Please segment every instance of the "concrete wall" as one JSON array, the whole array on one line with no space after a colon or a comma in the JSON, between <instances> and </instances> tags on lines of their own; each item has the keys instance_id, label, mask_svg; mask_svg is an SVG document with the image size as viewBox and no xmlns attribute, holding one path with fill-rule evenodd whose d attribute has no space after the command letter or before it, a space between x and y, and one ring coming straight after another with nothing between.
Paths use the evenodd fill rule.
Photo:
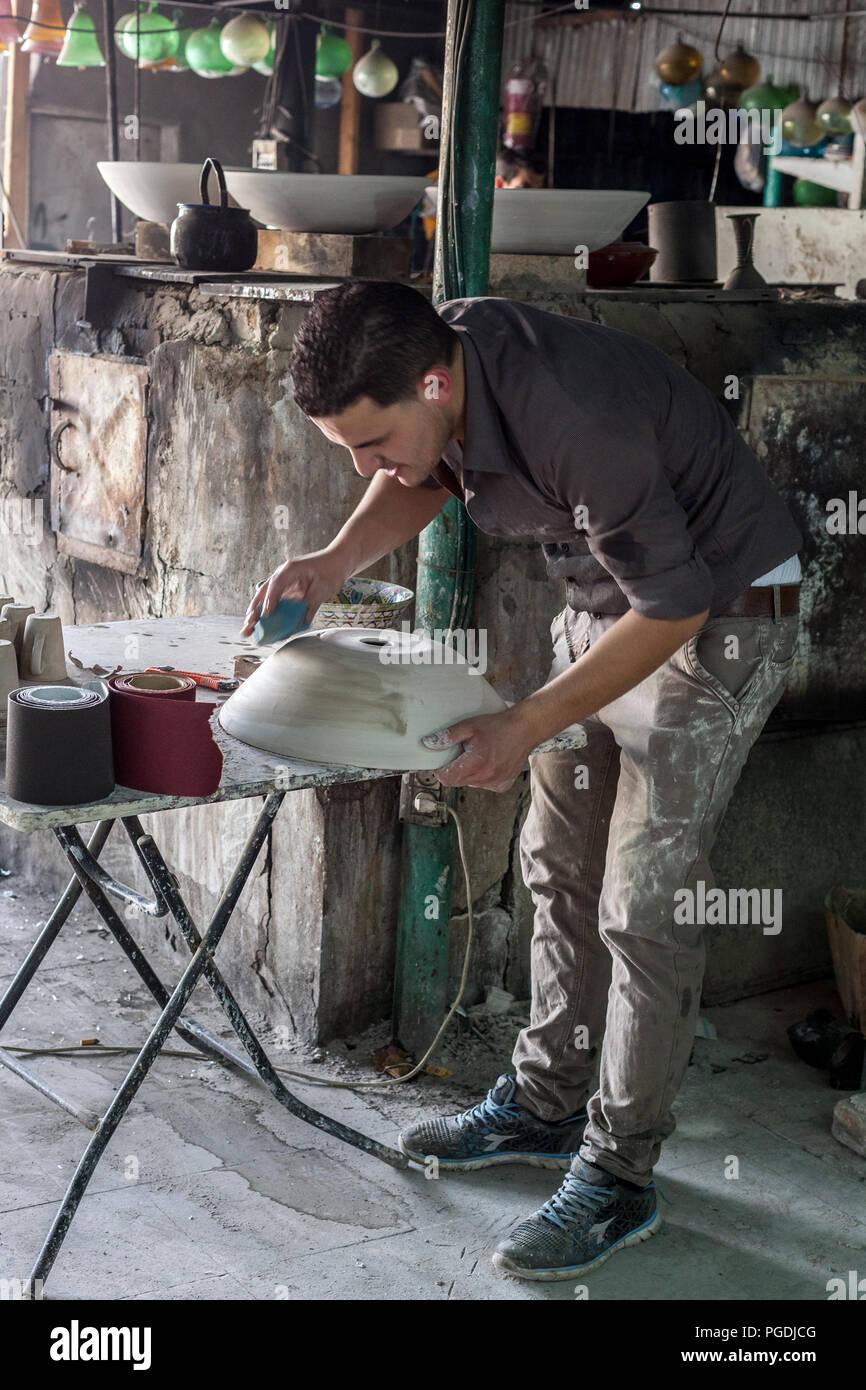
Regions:
<instances>
[{"instance_id":1,"label":"concrete wall","mask_svg":"<svg viewBox=\"0 0 866 1390\"><path fill-rule=\"evenodd\" d=\"M83 274L4 265L0 275L0 493L47 498L48 353L53 345L81 353L103 352L146 360L151 381L144 578L136 578L60 554L47 524L38 546L0 536L0 587L73 623L244 610L254 581L290 554L317 547L329 540L363 492L364 483L292 404L287 354L303 305L209 297L177 285L115 279L101 330L83 324ZM398 778L378 783L289 795L220 951L221 964L251 1015L321 1041L389 1013L399 882ZM722 829L713 866L720 886L782 885L789 903L783 936L744 942L721 934L710 941L707 998L730 998L828 969L820 905L831 880L860 881L860 846L844 829L862 813L862 780L855 773L858 734L760 744L748 765ZM727 374L855 377L866 372L866 312L861 305L659 303L597 295L550 304L656 342L720 394ZM515 842L529 800L526 775L507 794L461 791L479 932L469 1000L493 982L527 996L532 904L521 880ZM543 682L548 668L549 622L563 600L545 573L539 546L480 537L475 626L487 628L492 682L507 699L519 699ZM260 803L235 803L148 817L198 919L210 912ZM23 836L0 827L0 863L62 883L68 878L57 844L47 835ZM818 553L821 508L839 482L817 459L808 495L790 499L809 535L807 554ZM850 550L813 618L832 631L857 556ZM106 865L144 886L118 826L102 856ZM414 586L414 542L376 566L375 574ZM465 899L458 871L452 924L455 978L465 930ZM178 964L178 943L152 920L136 926ZM788 789L808 775L822 790L792 806ZM809 670L789 697L800 717L808 712ZM845 628L844 641L863 640L862 617ZM274 508L288 507L289 531L276 529Z\"/></svg>"}]
</instances>

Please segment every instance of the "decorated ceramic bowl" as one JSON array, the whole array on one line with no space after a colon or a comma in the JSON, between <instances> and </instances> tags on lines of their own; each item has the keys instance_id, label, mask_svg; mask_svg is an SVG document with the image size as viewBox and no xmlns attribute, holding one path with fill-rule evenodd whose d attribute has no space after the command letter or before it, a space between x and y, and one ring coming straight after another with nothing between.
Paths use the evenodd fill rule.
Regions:
<instances>
[{"instance_id":1,"label":"decorated ceramic bowl","mask_svg":"<svg viewBox=\"0 0 866 1390\"><path fill-rule=\"evenodd\" d=\"M414 598L413 590L380 580L352 576L348 578L336 596L322 604L317 611L314 624L315 628L328 628L350 626L389 628L407 608Z\"/></svg>"}]
</instances>

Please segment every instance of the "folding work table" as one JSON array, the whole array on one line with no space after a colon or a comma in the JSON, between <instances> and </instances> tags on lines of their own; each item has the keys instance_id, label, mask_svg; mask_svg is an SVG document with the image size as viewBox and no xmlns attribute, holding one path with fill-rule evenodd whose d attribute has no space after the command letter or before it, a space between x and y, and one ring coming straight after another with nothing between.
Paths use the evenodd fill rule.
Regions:
<instances>
[{"instance_id":1,"label":"folding work table","mask_svg":"<svg viewBox=\"0 0 866 1390\"><path fill-rule=\"evenodd\" d=\"M409 1166L404 1155L305 1105L285 1087L212 959L286 792L401 774L377 769L327 767L290 761L244 746L241 768L225 766L219 790L206 798L153 795L118 786L105 801L58 807L36 806L10 799L0 779L0 821L20 831L52 830L74 874L0 1002L0 1032L5 1027L83 891L161 1009L160 1016L103 1116L91 1114L53 1091L0 1044L0 1063L93 1131L29 1278L31 1296L39 1296L101 1155L173 1029L198 1050L261 1081L284 1107L300 1118L400 1169ZM153 836L144 832L140 815L249 797L266 798L208 926L200 933ZM123 666L128 671L161 664L231 676L234 655L256 651L250 642L236 636L244 620L235 616L209 615L203 618L146 620L64 628L65 649L86 668ZM192 957L173 991L166 986L113 907L112 896L153 917L173 915ZM150 898L109 875L97 862L116 820L120 821L153 889ZM182 1011L202 976L208 982L247 1054L233 1050ZM96 822L87 844L77 827ZM5 769L5 727L0 725L0 754ZM197 698L213 702L222 698L199 688ZM129 661L130 639L134 639L135 660ZM75 680L88 677L88 669L76 673Z\"/></svg>"},{"instance_id":2,"label":"folding work table","mask_svg":"<svg viewBox=\"0 0 866 1390\"><path fill-rule=\"evenodd\" d=\"M231 740L233 757L226 756L219 790L207 797L155 795L118 786L104 801L57 807L33 805L10 799L0 779L0 821L20 831L52 830L74 874L0 1002L1 1033L83 891L159 1006L161 1014L103 1116L91 1113L56 1093L0 1043L0 1063L93 1131L30 1275L30 1297L38 1297L101 1156L172 1030L201 1052L263 1082L278 1102L299 1118L399 1169L409 1166L405 1155L307 1106L287 1090L212 959L286 792L399 775L396 771L315 765L280 758ZM209 615L190 619L150 619L64 628L65 648L77 681L93 675L93 668L136 670L158 665L231 676L234 656L259 650L237 635L244 619L229 615ZM140 815L249 797L266 798L209 923L200 933L153 836L144 832ZM112 896L155 918L172 914L192 955L174 990L167 987L110 902ZM150 898L116 879L98 864L99 856L117 819L121 822L152 889ZM236 1052L182 1011L201 977L207 981L247 1054ZM580 746L581 740L562 735L541 748ZM217 702L223 698L199 687L196 698ZM5 726L0 723L0 757L5 768ZM78 826L96 823L87 844Z\"/></svg>"}]
</instances>

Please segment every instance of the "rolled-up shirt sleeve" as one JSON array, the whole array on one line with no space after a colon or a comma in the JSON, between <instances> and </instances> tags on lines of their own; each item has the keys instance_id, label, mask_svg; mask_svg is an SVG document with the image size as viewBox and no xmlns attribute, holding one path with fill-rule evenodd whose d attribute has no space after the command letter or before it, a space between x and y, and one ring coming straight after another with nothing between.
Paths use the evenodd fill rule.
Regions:
<instances>
[{"instance_id":1,"label":"rolled-up shirt sleeve","mask_svg":"<svg viewBox=\"0 0 866 1390\"><path fill-rule=\"evenodd\" d=\"M698 615L710 609L714 588L711 572L696 547L685 513L668 482L655 434L635 434L632 416L628 430L612 415L586 415L579 409L567 432L560 433L550 457L553 485L572 510L577 530L598 562L613 576L634 611L647 618L675 620Z\"/></svg>"}]
</instances>

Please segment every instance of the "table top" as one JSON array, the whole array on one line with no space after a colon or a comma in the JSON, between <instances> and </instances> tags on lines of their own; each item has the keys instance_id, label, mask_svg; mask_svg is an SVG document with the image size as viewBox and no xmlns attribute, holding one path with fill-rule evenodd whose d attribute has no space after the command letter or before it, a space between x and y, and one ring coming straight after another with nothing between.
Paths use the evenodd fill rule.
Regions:
<instances>
[{"instance_id":1,"label":"table top","mask_svg":"<svg viewBox=\"0 0 866 1390\"><path fill-rule=\"evenodd\" d=\"M282 758L233 739L212 719L213 732L225 762L219 788L209 796L175 796L143 792L118 785L109 797L97 802L47 807L15 800L6 795L5 776L0 777L0 821L18 830L44 829L263 795L278 790L293 791L404 775L403 771L317 764ZM64 645L67 656L68 683L75 684L119 671L140 671L149 666L172 666L181 669L232 677L236 655L268 655L275 649L238 636L245 619L242 615L209 614L196 617L138 619L78 626L64 626ZM585 740L567 734L539 746L545 749L580 747ZM228 696L199 687L195 699L212 704L215 711ZM0 761L5 774L6 728L5 721L0 722ZM40 683L26 679L24 685Z\"/></svg>"}]
</instances>

